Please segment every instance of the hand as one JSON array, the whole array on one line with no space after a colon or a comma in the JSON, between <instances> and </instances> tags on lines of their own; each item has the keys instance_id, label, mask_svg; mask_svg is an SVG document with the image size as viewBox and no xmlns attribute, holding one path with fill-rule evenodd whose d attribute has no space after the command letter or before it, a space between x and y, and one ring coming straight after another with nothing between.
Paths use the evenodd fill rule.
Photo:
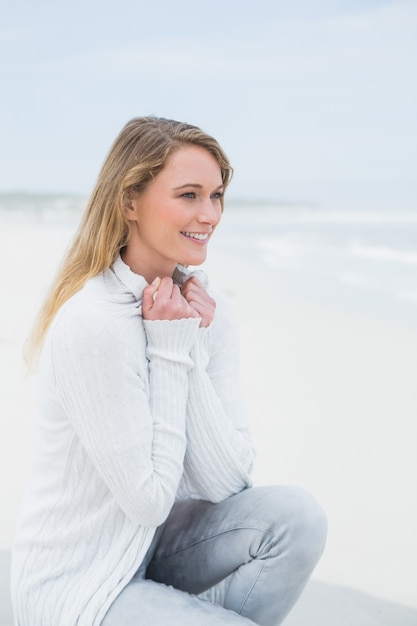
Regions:
<instances>
[{"instance_id":1,"label":"hand","mask_svg":"<svg viewBox=\"0 0 417 626\"><path fill-rule=\"evenodd\" d=\"M212 321L213 321L216 307L216 303L214 299L210 297L206 290L201 283L196 277L192 276L181 286L181 292L188 303L201 318L200 327L208 327Z\"/></svg>"},{"instance_id":2,"label":"hand","mask_svg":"<svg viewBox=\"0 0 417 626\"><path fill-rule=\"evenodd\" d=\"M153 282L144 289L143 293L142 314L144 319L151 320L176 320L186 318L194 318L199 317L198 312L187 302L186 298L182 295L179 287L173 283L172 278L168 277L161 278L157 277Z\"/></svg>"}]
</instances>

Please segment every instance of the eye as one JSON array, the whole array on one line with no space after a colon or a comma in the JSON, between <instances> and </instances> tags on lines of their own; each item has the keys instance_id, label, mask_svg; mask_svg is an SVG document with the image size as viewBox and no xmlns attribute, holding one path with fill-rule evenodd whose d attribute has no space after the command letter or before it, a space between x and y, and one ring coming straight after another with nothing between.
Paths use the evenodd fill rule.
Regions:
<instances>
[{"instance_id":1,"label":"eye","mask_svg":"<svg viewBox=\"0 0 417 626\"><path fill-rule=\"evenodd\" d=\"M181 197L192 199L196 198L196 193L194 192L186 192L181 195Z\"/></svg>"},{"instance_id":2,"label":"eye","mask_svg":"<svg viewBox=\"0 0 417 626\"><path fill-rule=\"evenodd\" d=\"M215 199L219 199L223 197L224 193L225 192L220 191L218 192L216 192L211 195L211 198Z\"/></svg>"}]
</instances>

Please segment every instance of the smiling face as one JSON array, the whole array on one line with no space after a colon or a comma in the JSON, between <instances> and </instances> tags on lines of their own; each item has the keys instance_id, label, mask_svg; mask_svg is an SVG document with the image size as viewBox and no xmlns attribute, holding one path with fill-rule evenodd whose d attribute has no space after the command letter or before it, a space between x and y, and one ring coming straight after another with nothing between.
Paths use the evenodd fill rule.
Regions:
<instances>
[{"instance_id":1,"label":"smiling face","mask_svg":"<svg viewBox=\"0 0 417 626\"><path fill-rule=\"evenodd\" d=\"M187 145L174 151L168 160L166 166L144 190L133 195L130 204L125 210L130 229L128 243L122 254L124 260L133 271L145 277L149 283L156 277L172 276L177 264L188 265L199 265L206 260L208 242L220 220L222 212L221 199L223 192L223 185L220 167L214 156L204 148L193 145Z\"/></svg>"}]
</instances>

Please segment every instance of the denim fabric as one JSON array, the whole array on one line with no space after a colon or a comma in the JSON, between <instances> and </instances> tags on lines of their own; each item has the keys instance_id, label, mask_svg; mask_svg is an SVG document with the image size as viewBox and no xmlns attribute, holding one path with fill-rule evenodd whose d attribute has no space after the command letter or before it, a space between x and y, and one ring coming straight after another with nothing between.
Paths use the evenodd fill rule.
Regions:
<instances>
[{"instance_id":1,"label":"denim fabric","mask_svg":"<svg viewBox=\"0 0 417 626\"><path fill-rule=\"evenodd\" d=\"M143 564L133 579L116 599L101 626L194 626L247 625L276 626L281 623L298 599L323 551L326 537L327 525L323 511L311 495L300 489L283 486L250 488L217 504L195 500L184 500L175 505L165 523L160 527Z\"/></svg>"}]
</instances>

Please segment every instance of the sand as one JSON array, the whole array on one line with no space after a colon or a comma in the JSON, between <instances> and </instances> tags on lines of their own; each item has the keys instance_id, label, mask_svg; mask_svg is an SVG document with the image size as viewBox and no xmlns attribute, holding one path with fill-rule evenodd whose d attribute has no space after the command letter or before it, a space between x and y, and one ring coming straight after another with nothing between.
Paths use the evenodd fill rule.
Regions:
<instances>
[{"instance_id":1,"label":"sand","mask_svg":"<svg viewBox=\"0 0 417 626\"><path fill-rule=\"evenodd\" d=\"M226 292L235 304L241 332L242 378L258 455L255 477L256 484L289 483L310 489L322 503L329 518L329 536L326 551L304 595L286 622L286 626L306 625L405 626L417 625L417 503L415 482L417 474L417 395L414 376L417 369L417 332L325 307L288 294L277 273L260 272L247 261L213 249L206 267L212 284ZM38 224L26 219L0 221L0 269L4 296L0 310L0 374L2 382L0 401L0 483L2 506L0 529L0 624L11 626L8 592L8 559L19 503L29 465L33 436L34 384L21 359L22 345L34 314L73 230L63 223Z\"/></svg>"}]
</instances>

